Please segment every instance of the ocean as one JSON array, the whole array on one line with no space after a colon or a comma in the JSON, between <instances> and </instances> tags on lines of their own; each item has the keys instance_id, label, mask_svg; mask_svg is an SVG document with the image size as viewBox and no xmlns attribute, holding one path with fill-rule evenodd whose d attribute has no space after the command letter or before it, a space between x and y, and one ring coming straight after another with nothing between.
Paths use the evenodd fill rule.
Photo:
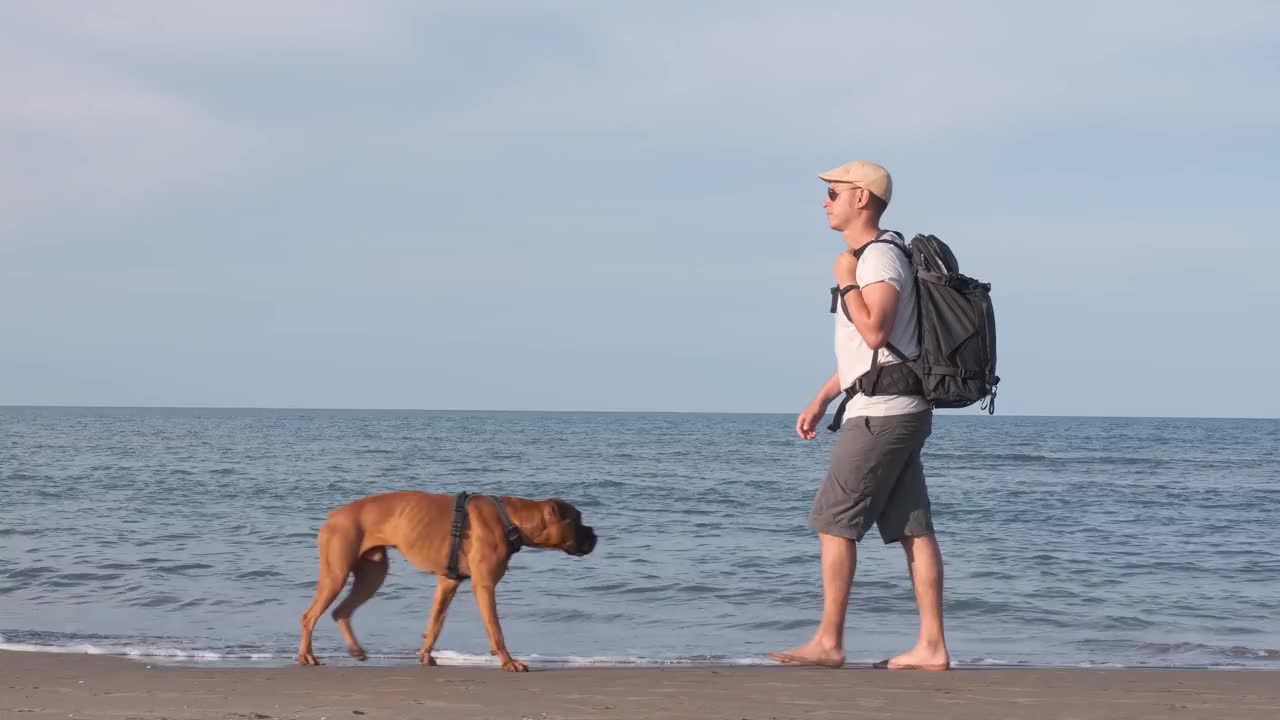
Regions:
<instances>
[{"instance_id":1,"label":"ocean","mask_svg":"<svg viewBox=\"0 0 1280 720\"><path fill-rule=\"evenodd\" d=\"M765 653L807 641L817 623L821 600L816 537L803 524L835 436L825 431L809 443L794 436L794 415L75 408L0 408L0 649L118 654L154 662L276 665L291 662L298 643L298 618L312 596L317 572L315 533L330 509L366 494L399 489L565 498L576 505L601 538L595 554L581 558L532 549L516 554L497 594L503 628L512 654L535 665L765 664ZM946 572L945 620L952 659L960 666L1280 667L1280 420L1065 418L939 414L925 452L926 470ZM872 531L860 547L846 638L850 664L870 663L910 648L918 628L901 548L883 545ZM392 552L389 579L352 620L372 663L412 663L425 625L435 582ZM493 664L469 586L464 585L450 611L436 654L442 664ZM349 664L336 627L327 615L316 628L316 652L329 664Z\"/></svg>"}]
</instances>

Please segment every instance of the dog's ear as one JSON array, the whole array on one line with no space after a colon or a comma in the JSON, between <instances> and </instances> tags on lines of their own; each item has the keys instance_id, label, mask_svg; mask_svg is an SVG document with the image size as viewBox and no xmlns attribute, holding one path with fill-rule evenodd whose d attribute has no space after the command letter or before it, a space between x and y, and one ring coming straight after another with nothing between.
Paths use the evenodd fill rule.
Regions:
<instances>
[{"instance_id":1,"label":"dog's ear","mask_svg":"<svg viewBox=\"0 0 1280 720\"><path fill-rule=\"evenodd\" d=\"M561 498L557 497L549 500L552 513L558 520L568 520L573 518L577 513L576 509L570 504Z\"/></svg>"}]
</instances>

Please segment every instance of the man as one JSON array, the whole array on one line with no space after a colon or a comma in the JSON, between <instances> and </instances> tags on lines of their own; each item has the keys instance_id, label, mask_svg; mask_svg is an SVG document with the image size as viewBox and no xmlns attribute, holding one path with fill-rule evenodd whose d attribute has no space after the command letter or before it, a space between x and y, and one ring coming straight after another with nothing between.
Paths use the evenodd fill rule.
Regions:
<instances>
[{"instance_id":1,"label":"man","mask_svg":"<svg viewBox=\"0 0 1280 720\"><path fill-rule=\"evenodd\" d=\"M942 622L942 561L934 535L920 451L931 431L932 411L912 373L904 365L893 374L900 394L884 394L882 388L894 389L896 384L877 381L869 397L858 382L877 360L876 378L889 378L885 368L919 354L914 276L906 255L895 246L881 241L880 220L892 197L892 176L880 165L858 160L818 176L829 184L824 206L831 229L841 232L847 248L834 262L836 305L835 345L837 369L797 419L796 431L802 439L813 439L830 402L845 391L848 406L841 404L832 426L840 428L832 450L829 470L818 492L807 524L819 534L824 602L821 622L811 641L785 652L769 653L772 659L789 664L839 667L846 661L843 640L847 603L856 564L856 545L874 522L885 543L902 542L920 616L920 635L914 649L875 665L892 669L948 669L949 663ZM893 233L883 238L903 242Z\"/></svg>"}]
</instances>

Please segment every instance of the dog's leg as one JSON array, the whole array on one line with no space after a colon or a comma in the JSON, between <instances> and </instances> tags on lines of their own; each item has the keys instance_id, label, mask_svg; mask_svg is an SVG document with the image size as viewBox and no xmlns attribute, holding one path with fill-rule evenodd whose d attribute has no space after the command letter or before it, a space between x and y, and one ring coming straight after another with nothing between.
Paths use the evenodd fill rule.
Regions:
<instances>
[{"instance_id":1,"label":"dog's leg","mask_svg":"<svg viewBox=\"0 0 1280 720\"><path fill-rule=\"evenodd\" d=\"M427 627L424 636L424 642L422 648L417 652L421 664L432 666L437 665L431 654L437 639L442 629L448 608L454 597L460 582L443 576L438 576L435 594Z\"/></svg>"},{"instance_id":2,"label":"dog's leg","mask_svg":"<svg viewBox=\"0 0 1280 720\"><path fill-rule=\"evenodd\" d=\"M473 591L484 624L489 637L491 647L496 653L504 671L517 672L524 672L528 670L527 665L512 658L506 647L499 621L496 604L495 586L487 583L479 583L473 578Z\"/></svg>"},{"instance_id":3,"label":"dog's leg","mask_svg":"<svg viewBox=\"0 0 1280 720\"><path fill-rule=\"evenodd\" d=\"M366 660L366 654L355 637L350 618L356 609L375 594L385 579L388 569L388 554L385 547L376 547L365 552L356 563L353 569L354 577L351 590L335 610L332 615L341 632L350 655L360 661Z\"/></svg>"},{"instance_id":4,"label":"dog's leg","mask_svg":"<svg viewBox=\"0 0 1280 720\"><path fill-rule=\"evenodd\" d=\"M338 528L326 523L318 533L320 571L316 590L310 605L301 617L301 640L296 660L303 665L320 665L312 651L312 633L318 620L340 592L354 563L358 545L353 530Z\"/></svg>"}]
</instances>

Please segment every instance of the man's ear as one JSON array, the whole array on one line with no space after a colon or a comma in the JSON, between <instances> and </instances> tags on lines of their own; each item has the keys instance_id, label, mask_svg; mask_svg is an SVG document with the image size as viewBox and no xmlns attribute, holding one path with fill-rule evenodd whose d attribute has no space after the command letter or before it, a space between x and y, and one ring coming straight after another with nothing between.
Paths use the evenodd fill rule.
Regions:
<instances>
[{"instance_id":1,"label":"man's ear","mask_svg":"<svg viewBox=\"0 0 1280 720\"><path fill-rule=\"evenodd\" d=\"M867 210L871 209L872 199L870 191L856 185L854 189L857 194L857 199L855 202L855 208L862 210Z\"/></svg>"}]
</instances>

